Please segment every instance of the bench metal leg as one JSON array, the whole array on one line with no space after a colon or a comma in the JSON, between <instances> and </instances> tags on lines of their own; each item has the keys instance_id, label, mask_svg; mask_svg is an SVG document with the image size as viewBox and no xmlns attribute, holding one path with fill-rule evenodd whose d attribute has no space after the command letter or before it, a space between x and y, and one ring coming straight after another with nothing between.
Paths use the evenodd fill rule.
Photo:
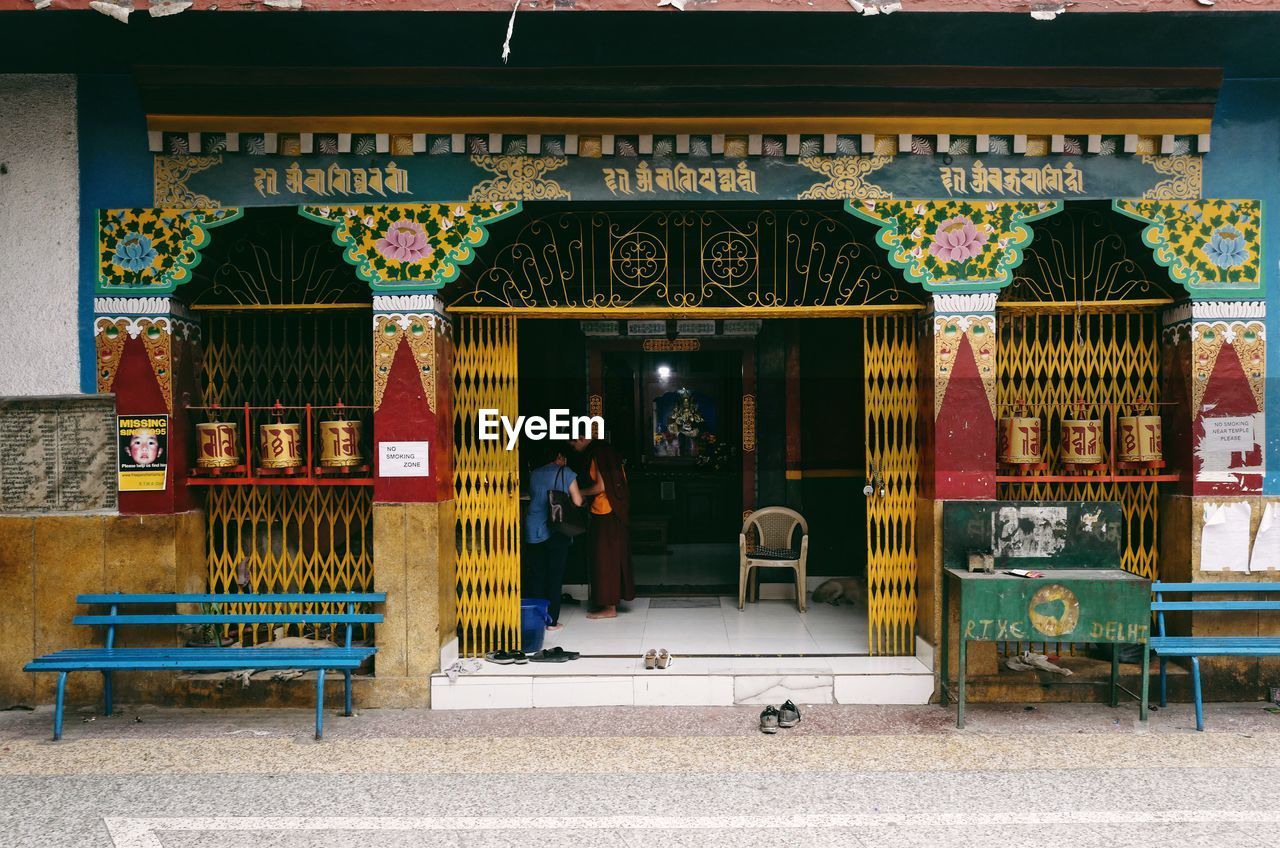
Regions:
<instances>
[{"instance_id":1,"label":"bench metal leg","mask_svg":"<svg viewBox=\"0 0 1280 848\"><path fill-rule=\"evenodd\" d=\"M110 717L113 713L113 673L110 671L103 671L104 705L104 715Z\"/></svg>"},{"instance_id":2,"label":"bench metal leg","mask_svg":"<svg viewBox=\"0 0 1280 848\"><path fill-rule=\"evenodd\" d=\"M1150 651L1149 644L1143 644L1141 691L1140 720L1144 722L1148 720L1149 707L1150 669Z\"/></svg>"},{"instance_id":3,"label":"bench metal leg","mask_svg":"<svg viewBox=\"0 0 1280 848\"><path fill-rule=\"evenodd\" d=\"M53 740L57 741L61 739L62 735L63 715L65 695L65 685L68 672L59 672L56 687L56 697L54 721Z\"/></svg>"},{"instance_id":4,"label":"bench metal leg","mask_svg":"<svg viewBox=\"0 0 1280 848\"><path fill-rule=\"evenodd\" d=\"M1193 681L1196 724L1197 731L1203 731L1204 727L1200 670L1198 657L1191 657Z\"/></svg>"},{"instance_id":5,"label":"bench metal leg","mask_svg":"<svg viewBox=\"0 0 1280 848\"><path fill-rule=\"evenodd\" d=\"M1163 708L1167 707L1167 660L1164 656L1159 659L1160 673L1160 697L1159 706Z\"/></svg>"},{"instance_id":6,"label":"bench metal leg","mask_svg":"<svg viewBox=\"0 0 1280 848\"><path fill-rule=\"evenodd\" d=\"M352 672L348 670L344 672L344 705L345 709L344 716L349 717L353 715L352 694Z\"/></svg>"},{"instance_id":7,"label":"bench metal leg","mask_svg":"<svg viewBox=\"0 0 1280 848\"><path fill-rule=\"evenodd\" d=\"M938 666L939 694L939 704L945 707L948 703L949 663L950 658L949 609L948 603L949 599L946 587L946 581L944 578L942 589L941 605L942 609L940 643L940 660L935 660Z\"/></svg>"},{"instance_id":8,"label":"bench metal leg","mask_svg":"<svg viewBox=\"0 0 1280 848\"><path fill-rule=\"evenodd\" d=\"M316 707L315 738L318 740L322 739L323 727L324 689L325 673L325 669L317 669L317 698Z\"/></svg>"}]
</instances>

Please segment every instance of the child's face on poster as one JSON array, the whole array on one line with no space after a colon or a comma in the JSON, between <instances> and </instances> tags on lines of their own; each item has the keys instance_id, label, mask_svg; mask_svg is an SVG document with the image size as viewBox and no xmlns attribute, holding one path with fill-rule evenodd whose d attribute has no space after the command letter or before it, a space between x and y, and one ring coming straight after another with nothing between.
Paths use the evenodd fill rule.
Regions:
<instances>
[{"instance_id":1,"label":"child's face on poster","mask_svg":"<svg viewBox=\"0 0 1280 848\"><path fill-rule=\"evenodd\" d=\"M161 451L159 445L158 439L155 433L147 429L139 429L132 437L129 444L129 454L137 465L149 465L157 460Z\"/></svg>"}]
</instances>

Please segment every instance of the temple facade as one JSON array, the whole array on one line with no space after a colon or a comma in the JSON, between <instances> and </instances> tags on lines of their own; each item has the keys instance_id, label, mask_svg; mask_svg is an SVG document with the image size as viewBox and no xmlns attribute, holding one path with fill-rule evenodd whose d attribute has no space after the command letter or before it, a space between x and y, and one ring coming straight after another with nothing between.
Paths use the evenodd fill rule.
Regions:
<instances>
[{"instance_id":1,"label":"temple facade","mask_svg":"<svg viewBox=\"0 0 1280 848\"><path fill-rule=\"evenodd\" d=\"M1214 10L978 14L839 6L817 11L550 10L289 12L138 9L112 16L69 2L41 11L0 9L11 51L0 66L0 272L9 324L1 347L0 596L27 599L0 626L0 702L47 703L52 683L21 672L30 656L95 640L70 622L79 592L387 592L384 623L360 635L379 650L356 695L367 706L531 706L556 703L741 702L759 680L814 690L817 701L927 703L942 673L944 504L959 501L1119 504L1118 566L1146 580L1275 580L1280 424L1266 377L1278 270L1269 248L1280 158L1280 71L1252 25L1269 13ZM794 612L784 627L757 630L725 599L723 640L670 628L679 652L706 660L679 696L658 695L627 676L645 641L571 621L586 670L549 688L533 677L448 678L455 660L520 647L523 494L544 438L482 439L482 415L529 419L554 412L600 419L631 483L630 539L647 641L666 618L739 591L739 531L754 511L782 505L807 518L808 582L767 571L755 600ZM1054 641L1011 638L970 650L971 697L1027 701L1044 693L1001 672L1004 655ZM287 685L233 692L209 680L140 675L129 684L141 700L287 702ZM1209 694L1255 698L1277 675L1270 660L1206 661ZM829 579L852 581L863 596L835 615L795 604ZM1177 622L1186 633L1271 626L1252 613ZM589 567L577 546L564 589L585 604ZM1094 669L1084 648L1061 648L1085 680ZM98 684L81 675L69 697L90 701ZM1091 699L1088 685L1060 697Z\"/></svg>"}]
</instances>

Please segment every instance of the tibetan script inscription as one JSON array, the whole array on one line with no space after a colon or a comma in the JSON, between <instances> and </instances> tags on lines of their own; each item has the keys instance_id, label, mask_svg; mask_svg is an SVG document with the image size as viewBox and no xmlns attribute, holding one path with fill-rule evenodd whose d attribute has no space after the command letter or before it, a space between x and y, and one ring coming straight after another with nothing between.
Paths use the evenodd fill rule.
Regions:
<instances>
[{"instance_id":1,"label":"tibetan script inscription","mask_svg":"<svg viewBox=\"0 0 1280 848\"><path fill-rule=\"evenodd\" d=\"M941 181L949 196L961 195L986 196L994 194L1020 196L1059 196L1065 194L1084 195L1084 172L1068 161L1062 168L1046 164L1039 167L988 167L976 159L969 168L946 166L939 168Z\"/></svg>"},{"instance_id":2,"label":"tibetan script inscription","mask_svg":"<svg viewBox=\"0 0 1280 848\"><path fill-rule=\"evenodd\" d=\"M622 167L602 168L604 186L615 196L622 195L666 193L757 194L757 174L742 160L734 167L693 167L681 162L672 167L652 167L648 162L640 161L634 168Z\"/></svg>"},{"instance_id":3,"label":"tibetan script inscription","mask_svg":"<svg viewBox=\"0 0 1280 848\"><path fill-rule=\"evenodd\" d=\"M116 448L114 401L110 398L86 396L73 398L20 398L0 399L0 512L71 512L116 508Z\"/></svg>"},{"instance_id":4,"label":"tibetan script inscription","mask_svg":"<svg viewBox=\"0 0 1280 848\"><path fill-rule=\"evenodd\" d=\"M359 168L346 168L334 163L325 168L303 168L295 161L283 169L267 167L253 168L253 188L263 197L279 195L282 181L286 194L323 197L332 196L347 197L353 195L404 195L410 193L409 174L390 160L384 167Z\"/></svg>"}]
</instances>

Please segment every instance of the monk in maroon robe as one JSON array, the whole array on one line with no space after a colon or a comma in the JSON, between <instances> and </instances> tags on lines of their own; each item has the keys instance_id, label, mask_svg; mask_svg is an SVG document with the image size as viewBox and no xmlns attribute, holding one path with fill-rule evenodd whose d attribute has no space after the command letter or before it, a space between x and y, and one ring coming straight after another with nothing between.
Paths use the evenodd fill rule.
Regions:
<instances>
[{"instance_id":1,"label":"monk in maroon robe","mask_svg":"<svg viewBox=\"0 0 1280 848\"><path fill-rule=\"evenodd\" d=\"M594 608L586 614L588 619L615 618L619 601L631 601L635 596L629 540L629 519L630 493L625 471L617 454L607 443L599 440L578 439L573 442L574 449L584 453L589 464L587 472L592 482L580 491L584 497L591 497L589 529L590 551L592 559L591 596Z\"/></svg>"}]
</instances>

